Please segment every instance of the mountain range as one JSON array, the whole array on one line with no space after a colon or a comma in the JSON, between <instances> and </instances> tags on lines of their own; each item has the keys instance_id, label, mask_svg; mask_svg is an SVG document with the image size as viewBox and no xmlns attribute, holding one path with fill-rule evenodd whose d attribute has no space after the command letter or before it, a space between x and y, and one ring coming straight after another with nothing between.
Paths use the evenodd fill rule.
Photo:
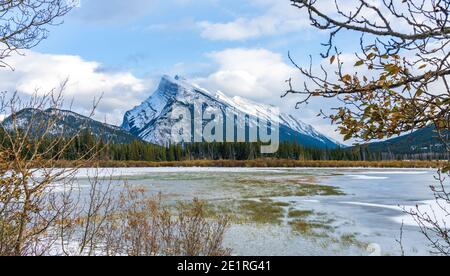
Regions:
<instances>
[{"instance_id":1,"label":"mountain range","mask_svg":"<svg viewBox=\"0 0 450 276\"><path fill-rule=\"evenodd\" d=\"M407 153L411 154L418 153L441 152L444 150L444 144L439 139L434 126L429 126L408 134L381 142L372 143L368 145L368 149L372 152L386 152L394 154L403 154Z\"/></svg>"},{"instance_id":2,"label":"mountain range","mask_svg":"<svg viewBox=\"0 0 450 276\"><path fill-rule=\"evenodd\" d=\"M159 145L169 145L171 136L171 129L173 125L172 112L179 107L190 107L194 101L201 101L208 107L213 107L222 110L231 109L239 114L254 117L261 114L265 115L268 105L257 103L241 97L229 97L221 92L214 93L195 85L180 77L163 76L157 89L146 101L126 112L121 127L106 124L67 110L52 109L42 110L28 108L15 113L15 121L11 115L3 121L3 128L12 129L14 120L18 127L25 128L33 117L35 121L56 121L49 133L56 135L63 130L68 135L72 135L84 129L88 130L99 139L124 144L137 140ZM280 127L280 142L293 142L307 147L323 149L332 149L345 146L317 131L314 127L303 122L288 114L281 113L276 119L270 116L271 120L276 120ZM442 144L437 140L434 128L430 126L409 134L382 142L370 143L368 147L370 151L379 152L402 153L418 153L442 150ZM38 126L34 126L33 131L39 132ZM252 125L257 122L248 122Z\"/></svg>"}]
</instances>

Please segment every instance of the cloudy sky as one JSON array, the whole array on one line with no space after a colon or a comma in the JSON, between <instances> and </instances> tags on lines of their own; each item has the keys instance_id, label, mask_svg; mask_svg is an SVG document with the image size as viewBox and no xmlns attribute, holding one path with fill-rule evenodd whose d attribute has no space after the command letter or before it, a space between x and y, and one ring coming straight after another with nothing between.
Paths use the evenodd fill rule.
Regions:
<instances>
[{"instance_id":1,"label":"cloudy sky","mask_svg":"<svg viewBox=\"0 0 450 276\"><path fill-rule=\"evenodd\" d=\"M306 15L290 5L290 0L86 0L81 0L81 4L66 17L62 25L51 27L50 37L31 51L24 51L22 56L10 57L9 62L16 70L0 70L1 90L16 90L24 94L33 94L36 90L47 91L55 87L66 78L70 80L65 94L66 98L74 101L74 110L83 113L89 109L95 96L104 95L96 116L113 124L120 124L124 113L147 98L152 94L162 74L181 75L210 90L220 90L230 96L242 96L253 100L280 106L283 111L289 112L333 138L341 139L329 122L316 117L318 111L334 106L334 102L316 100L298 110L294 109L296 97L281 100L280 96L286 88L285 80L292 77L301 85L301 78L288 59L289 50L299 64L308 64L310 54L318 64L325 62L318 56L324 49L320 44L327 39L326 33L321 33L309 26ZM359 38L344 35L337 40L343 47L344 52L352 53L357 50Z\"/></svg>"}]
</instances>

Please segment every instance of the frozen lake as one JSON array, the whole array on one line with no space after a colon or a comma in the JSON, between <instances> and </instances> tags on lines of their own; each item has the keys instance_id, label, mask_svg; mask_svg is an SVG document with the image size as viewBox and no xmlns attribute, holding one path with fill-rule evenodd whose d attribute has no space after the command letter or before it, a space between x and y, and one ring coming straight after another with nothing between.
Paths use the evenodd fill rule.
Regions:
<instances>
[{"instance_id":1,"label":"frozen lake","mask_svg":"<svg viewBox=\"0 0 450 276\"><path fill-rule=\"evenodd\" d=\"M428 254L427 243L419 232L412 219L404 215L399 206L428 205L434 198L429 186L435 184L435 170L398 169L313 169L301 168L297 169L275 168L260 169L246 168L125 168L123 169L103 169L99 172L106 176L114 175L113 179L118 183L126 179L129 184L146 187L150 194L162 193L169 204L198 198L207 201L212 212L228 214L235 217L234 223L226 235L226 246L232 249L234 255L370 255L368 247L378 249L382 255L398 255L402 252L396 240L400 235L401 223L405 222L403 244L407 255L421 255ZM93 173L89 170L81 170L77 176L81 184L87 180L86 176Z\"/></svg>"}]
</instances>

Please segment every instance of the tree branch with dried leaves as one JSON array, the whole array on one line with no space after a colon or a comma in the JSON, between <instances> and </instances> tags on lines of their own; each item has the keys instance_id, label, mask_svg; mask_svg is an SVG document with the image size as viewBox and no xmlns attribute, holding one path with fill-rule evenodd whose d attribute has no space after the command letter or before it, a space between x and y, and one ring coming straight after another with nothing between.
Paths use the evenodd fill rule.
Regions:
<instances>
[{"instance_id":1,"label":"tree branch with dried leaves","mask_svg":"<svg viewBox=\"0 0 450 276\"><path fill-rule=\"evenodd\" d=\"M450 87L449 83L450 69L450 2L442 0L382 0L378 1L358 0L327 0L323 1L311 0L291 0L292 6L302 11L308 16L311 26L328 34L328 40L322 44L325 48L320 65L314 65L312 59L308 67L299 66L290 54L289 57L305 81L301 86L292 79L288 80L288 88L282 97L289 95L297 95L299 99L296 107L298 108L315 98L330 99L337 99L339 104L328 111L321 111L320 115L332 121L346 140L354 139L359 142L365 142L388 138L433 125L436 130L436 137L450 153ZM416 211L411 213L416 219L423 230L432 229L434 236L426 235L440 254L448 254L448 228L439 223L436 218ZM359 49L352 60L342 54L336 39L340 35L349 33L359 35ZM441 189L436 198L444 203L439 207L447 213L449 202L443 196L448 199L448 189ZM450 164L439 171L441 187L448 185L442 176L450 171Z\"/></svg>"}]
</instances>

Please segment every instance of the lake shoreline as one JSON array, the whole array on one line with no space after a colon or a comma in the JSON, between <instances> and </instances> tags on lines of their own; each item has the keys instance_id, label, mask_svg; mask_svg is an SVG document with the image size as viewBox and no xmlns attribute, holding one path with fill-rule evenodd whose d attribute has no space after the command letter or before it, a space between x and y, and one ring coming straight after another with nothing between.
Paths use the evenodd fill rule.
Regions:
<instances>
[{"instance_id":1,"label":"lake shoreline","mask_svg":"<svg viewBox=\"0 0 450 276\"><path fill-rule=\"evenodd\" d=\"M129 168L180 167L213 167L236 168L411 168L436 169L445 165L446 161L323 161L301 160L264 159L263 159L256 160L239 161L231 160L196 160L169 162L126 161L79 161L75 162L62 160L55 162L54 167L68 168L79 167L87 168L89 167L112 168Z\"/></svg>"}]
</instances>

